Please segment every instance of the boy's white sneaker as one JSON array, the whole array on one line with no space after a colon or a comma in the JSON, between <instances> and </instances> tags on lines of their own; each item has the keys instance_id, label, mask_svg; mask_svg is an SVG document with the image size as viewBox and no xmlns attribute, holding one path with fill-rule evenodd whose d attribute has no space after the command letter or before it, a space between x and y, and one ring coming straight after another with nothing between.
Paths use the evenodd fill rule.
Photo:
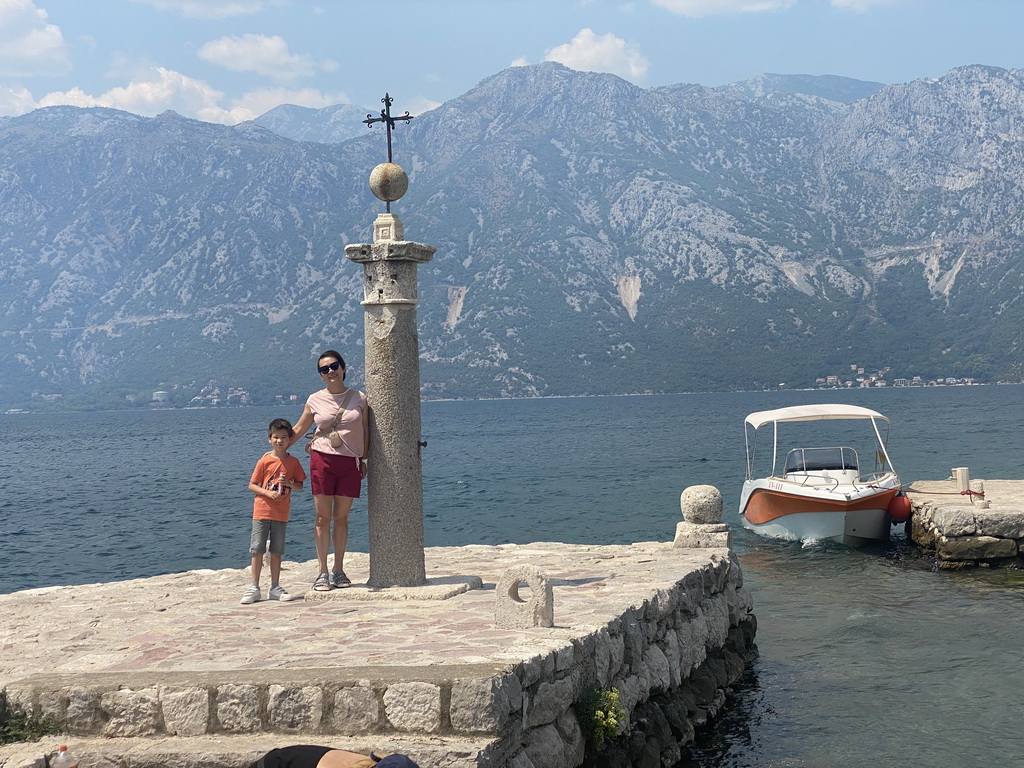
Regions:
<instances>
[{"instance_id":1,"label":"boy's white sneaker","mask_svg":"<svg viewBox=\"0 0 1024 768\"><path fill-rule=\"evenodd\" d=\"M287 601L291 601L297 599L298 596L293 596L282 587L279 585L271 587L268 596L270 600Z\"/></svg>"},{"instance_id":2,"label":"boy's white sneaker","mask_svg":"<svg viewBox=\"0 0 1024 768\"><path fill-rule=\"evenodd\" d=\"M259 586L256 584L250 584L244 593L240 601L241 604L246 605L261 601L262 598Z\"/></svg>"}]
</instances>

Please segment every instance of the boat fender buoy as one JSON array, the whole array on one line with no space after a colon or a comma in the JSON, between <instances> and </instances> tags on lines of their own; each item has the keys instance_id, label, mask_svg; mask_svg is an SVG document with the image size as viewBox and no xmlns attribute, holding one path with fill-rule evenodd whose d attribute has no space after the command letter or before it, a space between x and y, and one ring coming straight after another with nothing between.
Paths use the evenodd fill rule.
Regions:
<instances>
[{"instance_id":1,"label":"boat fender buoy","mask_svg":"<svg viewBox=\"0 0 1024 768\"><path fill-rule=\"evenodd\" d=\"M908 497L902 494L898 494L891 499L888 505L887 510L894 522L902 522L906 520L910 517L912 509L911 503Z\"/></svg>"}]
</instances>

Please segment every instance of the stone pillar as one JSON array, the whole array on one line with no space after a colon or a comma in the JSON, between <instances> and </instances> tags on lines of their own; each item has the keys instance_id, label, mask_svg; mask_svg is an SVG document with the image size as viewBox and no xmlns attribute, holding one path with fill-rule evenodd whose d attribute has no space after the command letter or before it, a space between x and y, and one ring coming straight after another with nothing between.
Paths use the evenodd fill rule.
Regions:
<instances>
[{"instance_id":1,"label":"stone pillar","mask_svg":"<svg viewBox=\"0 0 1024 768\"><path fill-rule=\"evenodd\" d=\"M370 407L368 472L367 477L369 528L369 586L373 588L425 585L422 471L420 450L421 432L419 354L416 312L417 298L417 265L430 261L437 249L426 245L402 240L404 228L396 215L380 213L374 225L374 243L346 246L346 257L364 267L365 374L367 399Z\"/></svg>"},{"instance_id":2,"label":"stone pillar","mask_svg":"<svg viewBox=\"0 0 1024 768\"><path fill-rule=\"evenodd\" d=\"M708 485L696 485L685 488L680 497L680 508L684 521L677 524L676 534L673 544L679 548L692 548L715 547L731 548L731 532L728 524L721 522L723 503L721 493L716 487Z\"/></svg>"}]
</instances>

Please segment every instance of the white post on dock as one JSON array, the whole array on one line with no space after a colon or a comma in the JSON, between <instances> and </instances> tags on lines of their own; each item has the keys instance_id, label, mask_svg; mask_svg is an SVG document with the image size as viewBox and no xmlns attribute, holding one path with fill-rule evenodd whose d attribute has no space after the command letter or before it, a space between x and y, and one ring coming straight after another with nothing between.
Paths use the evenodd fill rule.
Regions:
<instances>
[{"instance_id":1,"label":"white post on dock","mask_svg":"<svg viewBox=\"0 0 1024 768\"><path fill-rule=\"evenodd\" d=\"M959 492L970 491L970 480L968 467L956 467L952 469L952 478Z\"/></svg>"}]
</instances>

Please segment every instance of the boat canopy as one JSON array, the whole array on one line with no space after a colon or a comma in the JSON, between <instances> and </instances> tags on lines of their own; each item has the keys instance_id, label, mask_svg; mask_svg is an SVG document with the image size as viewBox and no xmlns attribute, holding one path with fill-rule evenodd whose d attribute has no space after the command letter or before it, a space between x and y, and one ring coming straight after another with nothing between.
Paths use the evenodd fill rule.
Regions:
<instances>
[{"instance_id":1,"label":"boat canopy","mask_svg":"<svg viewBox=\"0 0 1024 768\"><path fill-rule=\"evenodd\" d=\"M787 422L841 419L879 419L888 423L889 419L883 415L873 410L859 406L843 404L814 404L789 407L751 413L745 418L745 423L751 425L755 430L766 424L778 422Z\"/></svg>"}]
</instances>

